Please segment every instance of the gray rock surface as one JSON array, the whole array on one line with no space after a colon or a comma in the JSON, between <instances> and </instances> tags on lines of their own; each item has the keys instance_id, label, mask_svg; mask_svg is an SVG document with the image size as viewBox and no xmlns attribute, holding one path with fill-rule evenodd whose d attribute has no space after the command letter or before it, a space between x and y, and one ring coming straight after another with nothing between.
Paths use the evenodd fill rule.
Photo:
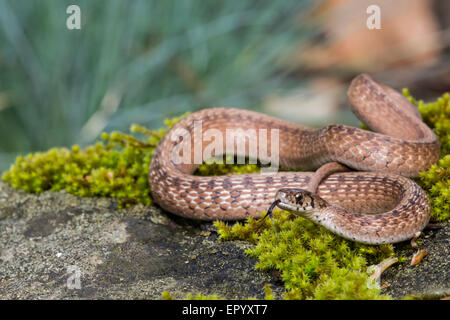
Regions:
<instances>
[{"instance_id":1,"label":"gray rock surface","mask_svg":"<svg viewBox=\"0 0 450 320\"><path fill-rule=\"evenodd\" d=\"M424 234L421 238L421 245L427 248L428 254L419 264L412 266L410 264L411 257L417 250L406 244L398 245L396 252L407 258L407 262L395 264L383 274L381 284L387 287L384 292L395 298L401 298L407 296L414 296L421 297L425 299L435 299L450 296L450 222L445 224L441 224L442 228L438 230L425 230Z\"/></svg>"},{"instance_id":2,"label":"gray rock surface","mask_svg":"<svg viewBox=\"0 0 450 320\"><path fill-rule=\"evenodd\" d=\"M183 298L189 293L215 294L228 298L264 297L264 283L270 283L275 297L281 298L284 287L268 274L256 271L254 267L256 260L246 256L244 250L252 245L241 241L221 242L209 224L202 224L168 215L153 207L136 206L125 210L118 210L116 202L110 199L76 197L64 192L46 192L40 195L29 194L12 188L4 182L0 182L0 298L5 299L160 299L163 292L168 291L176 298ZM449 251L449 229L448 224L442 229L429 232L425 244L430 247L430 254L421 265L411 267L405 263L392 267L382 279L382 284L391 283L385 291L395 297L400 297L410 294L428 294L445 292L449 287L448 263ZM405 254L410 255L412 250L405 248ZM78 283L76 273L81 272Z\"/></svg>"}]
</instances>

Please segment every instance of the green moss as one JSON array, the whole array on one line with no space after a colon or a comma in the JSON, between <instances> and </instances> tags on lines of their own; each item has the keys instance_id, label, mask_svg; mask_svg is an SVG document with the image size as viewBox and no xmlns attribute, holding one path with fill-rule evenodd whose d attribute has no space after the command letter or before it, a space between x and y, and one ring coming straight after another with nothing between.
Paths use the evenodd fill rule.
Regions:
<instances>
[{"instance_id":1,"label":"green moss","mask_svg":"<svg viewBox=\"0 0 450 320\"><path fill-rule=\"evenodd\" d=\"M295 217L285 211L275 210L274 215L275 230L269 218L263 221L250 219L245 223L237 223L231 226L222 222L214 222L222 240L245 240L257 244L245 252L249 255L258 258L256 268L263 271L278 270L286 288L285 299L384 299L389 297L381 295L379 288L368 288L369 276L366 272L367 266L393 255L392 245L370 246L347 241L314 224L310 221L300 217Z\"/></svg>"},{"instance_id":2,"label":"green moss","mask_svg":"<svg viewBox=\"0 0 450 320\"><path fill-rule=\"evenodd\" d=\"M273 296L270 284L266 283L264 286L265 295L264 299L267 300L274 300L274 296Z\"/></svg>"},{"instance_id":3,"label":"green moss","mask_svg":"<svg viewBox=\"0 0 450 320\"><path fill-rule=\"evenodd\" d=\"M421 173L420 178L416 180L426 192L430 200L431 208L431 220L436 221L447 221L450 217L450 155L445 155L438 163L434 165L427 171Z\"/></svg>"},{"instance_id":4,"label":"green moss","mask_svg":"<svg viewBox=\"0 0 450 320\"><path fill-rule=\"evenodd\" d=\"M174 300L174 297L169 293L171 292L165 291L164 291L161 296L162 299L165 300Z\"/></svg>"},{"instance_id":5,"label":"green moss","mask_svg":"<svg viewBox=\"0 0 450 320\"><path fill-rule=\"evenodd\" d=\"M230 157L224 157L222 163L218 163L213 161L207 161L196 170L195 174L202 176L215 176L233 174L238 174L257 173L261 171L260 167L256 164L235 165L231 164L227 164L227 160Z\"/></svg>"},{"instance_id":6,"label":"green moss","mask_svg":"<svg viewBox=\"0 0 450 320\"><path fill-rule=\"evenodd\" d=\"M103 133L102 138L105 142L99 142L82 150L77 144L70 149L64 148L55 148L43 153L39 152L22 157L18 157L13 165L2 175L2 179L10 183L13 187L22 189L29 192L38 193L48 190L57 191L63 189L75 195L88 197L97 196L111 197L117 199L120 207L128 206L132 204L141 203L145 205L150 205L148 178L148 169L155 147L168 129L182 117L166 121L166 129L151 131L139 126L133 125L130 131L144 133L147 137L145 142L139 140L132 136L117 132L109 134Z\"/></svg>"}]
</instances>

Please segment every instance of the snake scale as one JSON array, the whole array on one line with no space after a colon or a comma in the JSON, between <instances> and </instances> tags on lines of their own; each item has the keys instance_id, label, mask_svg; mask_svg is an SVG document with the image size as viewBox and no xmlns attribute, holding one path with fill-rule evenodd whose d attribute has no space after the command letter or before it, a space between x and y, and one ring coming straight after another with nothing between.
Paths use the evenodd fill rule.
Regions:
<instances>
[{"instance_id":1,"label":"snake scale","mask_svg":"<svg viewBox=\"0 0 450 320\"><path fill-rule=\"evenodd\" d=\"M397 91L372 79L369 75L363 74L353 79L347 93L353 113L373 131L337 124L318 129L313 129L253 111L229 108L209 108L193 113L180 121L163 137L155 150L149 169L149 179L152 197L163 209L183 217L204 220L233 220L260 216L275 200L279 207L295 212L350 240L369 244L394 243L410 239L427 225L430 215L430 204L425 192L408 177L415 177L438 161L440 153L440 145L436 136L422 120L416 108ZM175 147L184 139L193 139L194 121L202 121L203 130L216 129L226 136L226 129L279 129L279 162L282 168L314 170L330 162L337 162L357 171L336 172L324 177L314 193L305 191L314 177L315 172L278 172L271 174L259 173L208 177L192 175L199 164L174 162L170 157ZM171 140L171 133L181 128L186 135ZM249 139L245 139L246 147L241 156L248 156ZM194 156L194 148L191 148L191 160ZM269 139L267 149L271 150ZM208 145L204 142L202 151Z\"/></svg>"}]
</instances>

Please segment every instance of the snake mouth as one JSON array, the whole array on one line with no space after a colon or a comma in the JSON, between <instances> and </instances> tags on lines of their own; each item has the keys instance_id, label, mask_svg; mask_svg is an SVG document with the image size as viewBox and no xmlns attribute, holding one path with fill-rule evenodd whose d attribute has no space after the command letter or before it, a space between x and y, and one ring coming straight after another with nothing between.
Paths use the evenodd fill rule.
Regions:
<instances>
[{"instance_id":1,"label":"snake mouth","mask_svg":"<svg viewBox=\"0 0 450 320\"><path fill-rule=\"evenodd\" d=\"M326 203L321 197L307 190L294 188L285 188L277 191L275 199L278 200L277 206L282 209L290 211L296 213L309 213L317 209L324 207Z\"/></svg>"}]
</instances>

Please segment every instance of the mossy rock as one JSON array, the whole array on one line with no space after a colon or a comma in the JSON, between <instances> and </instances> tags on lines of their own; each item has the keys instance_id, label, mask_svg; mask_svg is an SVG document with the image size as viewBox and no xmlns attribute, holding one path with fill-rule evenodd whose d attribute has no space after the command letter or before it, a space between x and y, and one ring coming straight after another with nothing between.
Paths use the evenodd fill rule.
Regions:
<instances>
[{"instance_id":1,"label":"mossy rock","mask_svg":"<svg viewBox=\"0 0 450 320\"><path fill-rule=\"evenodd\" d=\"M183 219L164 213L152 206L135 205L129 208L118 209L118 202L110 198L91 198L74 196L64 191L31 194L11 187L6 182L0 182L0 298L5 299L159 299L172 297L176 299L191 298L270 298L283 299L285 289L279 271L262 272L254 268L259 259L247 255L244 251L255 251L257 247L246 241L220 241L217 234L210 230L211 225ZM445 244L448 240L450 228L447 222L441 230L425 232L422 244L429 248L430 253L418 266L409 266L408 260L393 266L382 277L381 286L391 285L380 291L395 298L410 296L442 297L448 287L449 251ZM77 266L81 272L80 289L67 287L67 282L73 273L67 268L71 266ZM320 291L321 295L331 293L327 298L336 298L333 282L327 281ZM396 254L408 257L415 251L406 245L396 248ZM361 275L354 271L353 277L360 279ZM355 283L349 283L349 288L355 288Z\"/></svg>"},{"instance_id":2,"label":"mossy rock","mask_svg":"<svg viewBox=\"0 0 450 320\"><path fill-rule=\"evenodd\" d=\"M102 134L105 141L84 149L75 146L70 149L55 149L18 158L8 171L3 174L3 179L15 188L29 192L12 189L4 182L0 184L0 224L3 246L0 258L0 294L4 297L40 298L44 297L119 298L162 298L181 298L192 292L190 298L221 297L230 298L267 297L298 299L386 299L415 294L444 294L448 288L448 251L438 249L448 237L450 164L449 146L450 128L450 107L448 93L434 103L417 102L405 91L405 95L418 106L424 120L439 136L442 146L442 160L416 180L424 188L431 200L433 221L444 222L442 230L426 232L421 244L433 246L433 250L419 267L407 267L412 250L404 245L365 246L344 240L302 218L293 219L287 213L277 212L275 222L278 231L274 232L270 221L258 222L253 219L230 226L219 222L215 224L222 239L234 241L220 242L214 232L202 230L198 224L160 212L151 205L147 176L148 166L158 141L177 119L166 122L167 128L156 132L134 125L131 130L148 135L144 141L122 133ZM380 287L368 283L367 267L393 255L400 257L401 262L386 274L392 282L381 281ZM241 166L211 164L200 167L198 173L203 175L256 172L260 169L255 165ZM88 284L78 291L68 290L64 283L68 276L65 267L74 264L82 269ZM392 270L411 276L403 279ZM404 286L405 282L417 284L410 287Z\"/></svg>"}]
</instances>

